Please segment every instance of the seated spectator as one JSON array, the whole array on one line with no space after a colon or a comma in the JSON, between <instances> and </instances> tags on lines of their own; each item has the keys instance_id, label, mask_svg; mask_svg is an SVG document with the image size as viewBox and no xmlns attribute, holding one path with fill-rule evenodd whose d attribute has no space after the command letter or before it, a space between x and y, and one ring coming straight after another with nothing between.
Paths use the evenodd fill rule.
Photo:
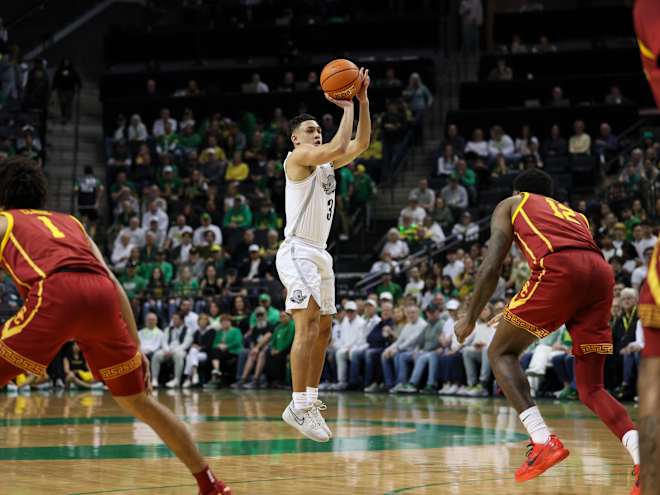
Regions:
<instances>
[{"instance_id":1,"label":"seated spectator","mask_svg":"<svg viewBox=\"0 0 660 495\"><path fill-rule=\"evenodd\" d=\"M460 308L460 303L454 299L447 301L446 308L448 317L444 324L441 339L441 348L443 349L440 354L438 366L438 382L443 384L442 388L438 391L438 395L453 395L462 393L460 382L463 380L463 371L462 346L458 342L454 334L454 327L455 323L458 319L458 312Z\"/></svg>"},{"instance_id":2,"label":"seated spectator","mask_svg":"<svg viewBox=\"0 0 660 495\"><path fill-rule=\"evenodd\" d=\"M499 154L496 157L494 166L491 173L491 177L495 178L499 178L504 177L511 173L511 169L509 167L503 155Z\"/></svg>"},{"instance_id":3,"label":"seated spectator","mask_svg":"<svg viewBox=\"0 0 660 495\"><path fill-rule=\"evenodd\" d=\"M432 212L435 205L436 194L433 190L428 188L428 183L427 179L419 179L418 187L410 191L409 196L409 200L415 198L419 206L429 213Z\"/></svg>"},{"instance_id":4,"label":"seated spectator","mask_svg":"<svg viewBox=\"0 0 660 495\"><path fill-rule=\"evenodd\" d=\"M423 220L426 215L425 209L421 206L419 204L417 197L411 194L409 197L407 206L402 209L400 213L399 220L399 224L403 224L403 219L405 216L409 216L414 224L421 224Z\"/></svg>"},{"instance_id":5,"label":"seated spectator","mask_svg":"<svg viewBox=\"0 0 660 495\"><path fill-rule=\"evenodd\" d=\"M468 168L467 162L463 159L459 159L456 164L456 169L454 173L458 178L460 183L468 192L470 202L476 202L476 192L477 178L475 173L472 169Z\"/></svg>"},{"instance_id":6,"label":"seated spectator","mask_svg":"<svg viewBox=\"0 0 660 495\"><path fill-rule=\"evenodd\" d=\"M489 395L487 388L491 373L488 357L488 348L496 330L488 324L492 316L492 307L488 304L482 311L479 317L474 331L466 342L462 352L463 360L467 378L467 386L466 395L476 397ZM480 371L477 375L477 366L480 366Z\"/></svg>"},{"instance_id":7,"label":"seated spectator","mask_svg":"<svg viewBox=\"0 0 660 495\"><path fill-rule=\"evenodd\" d=\"M570 100L565 97L562 88L558 86L552 88L550 101L548 103L549 106L556 107L566 107L570 106Z\"/></svg>"},{"instance_id":8,"label":"seated spectator","mask_svg":"<svg viewBox=\"0 0 660 495\"><path fill-rule=\"evenodd\" d=\"M589 155L591 152L591 137L585 131L585 126L583 120L576 120L574 124L574 133L569 140L569 153L572 155Z\"/></svg>"},{"instance_id":9,"label":"seated spectator","mask_svg":"<svg viewBox=\"0 0 660 495\"><path fill-rule=\"evenodd\" d=\"M157 222L159 233L160 231L164 237L166 235L169 224L169 217L166 212L162 209L157 201L152 201L149 203L148 210L143 214L142 221L142 229L149 229L150 225L153 220Z\"/></svg>"},{"instance_id":10,"label":"seated spectator","mask_svg":"<svg viewBox=\"0 0 660 495\"><path fill-rule=\"evenodd\" d=\"M211 217L208 212L204 212L200 217L201 226L194 230L193 239L193 246L202 246L207 244L205 237L205 233L209 231L213 232L215 241L217 244L222 245L223 241L221 230L218 226L211 223Z\"/></svg>"},{"instance_id":11,"label":"seated spectator","mask_svg":"<svg viewBox=\"0 0 660 495\"><path fill-rule=\"evenodd\" d=\"M542 153L545 158L550 158L567 156L568 152L568 146L566 140L561 135L560 127L555 123L551 128L550 137L544 141L542 148Z\"/></svg>"},{"instance_id":12,"label":"seated spectator","mask_svg":"<svg viewBox=\"0 0 660 495\"><path fill-rule=\"evenodd\" d=\"M458 160L458 156L455 152L454 147L450 144L445 144L443 150L442 155L438 157L437 161L437 165L436 169L433 174L434 177L441 177L448 176L454 172L456 164Z\"/></svg>"},{"instance_id":13,"label":"seated spectator","mask_svg":"<svg viewBox=\"0 0 660 495\"><path fill-rule=\"evenodd\" d=\"M186 215L180 214L176 216L175 224L170 227L168 231L165 247L166 249L173 250L179 247L183 241L183 234L187 232L192 236L193 230L187 223Z\"/></svg>"},{"instance_id":14,"label":"seated spectator","mask_svg":"<svg viewBox=\"0 0 660 495\"><path fill-rule=\"evenodd\" d=\"M248 180L250 176L250 171L249 167L243 160L243 156L242 151L235 151L233 157L233 161L229 163L226 169L225 176L225 181L237 181L242 182Z\"/></svg>"},{"instance_id":15,"label":"seated spectator","mask_svg":"<svg viewBox=\"0 0 660 495\"><path fill-rule=\"evenodd\" d=\"M350 368L348 388L353 389L358 389L362 390L364 387L364 382L360 380L361 372L365 360L366 352L369 348L369 343L367 339L373 329L381 322L381 318L378 314L377 300L373 299L367 299L364 304L363 317L365 324L363 332L364 336L359 345L353 346L350 352Z\"/></svg>"},{"instance_id":16,"label":"seated spectator","mask_svg":"<svg viewBox=\"0 0 660 495\"><path fill-rule=\"evenodd\" d=\"M606 123L602 123L600 127L600 134L596 139L594 145L594 152L599 159L601 163L604 163L615 157L619 150L619 145L617 137L612 134L610 125Z\"/></svg>"},{"instance_id":17,"label":"seated spectator","mask_svg":"<svg viewBox=\"0 0 660 495\"><path fill-rule=\"evenodd\" d=\"M418 342L426 327L427 322L420 317L420 309L415 305L408 305L405 310L407 322L403 327L397 339L389 346L385 350L381 356L381 364L384 376L385 388L392 393L398 393L408 381L408 362L409 364Z\"/></svg>"},{"instance_id":18,"label":"seated spectator","mask_svg":"<svg viewBox=\"0 0 660 495\"><path fill-rule=\"evenodd\" d=\"M631 100L623 96L619 86L617 85L612 85L609 92L605 97L605 104L616 105L631 104L632 102Z\"/></svg>"},{"instance_id":19,"label":"seated spectator","mask_svg":"<svg viewBox=\"0 0 660 495\"><path fill-rule=\"evenodd\" d=\"M165 122L164 127L164 132L156 138L156 150L162 161L162 156L168 154L177 155L180 153L179 144L179 137L177 133L175 133L170 122Z\"/></svg>"},{"instance_id":20,"label":"seated spectator","mask_svg":"<svg viewBox=\"0 0 660 495\"><path fill-rule=\"evenodd\" d=\"M560 391L554 393L555 397L561 400L576 400L578 397L576 389L574 366L574 357L572 354L572 338L564 325L561 331L559 342L552 347L559 352L555 353L551 360L554 371L564 386Z\"/></svg>"},{"instance_id":21,"label":"seated spectator","mask_svg":"<svg viewBox=\"0 0 660 495\"><path fill-rule=\"evenodd\" d=\"M242 196L236 196L233 207L226 211L223 222L223 227L227 229L232 229L232 230L248 228L252 226L252 212L247 204L244 203Z\"/></svg>"},{"instance_id":22,"label":"seated spectator","mask_svg":"<svg viewBox=\"0 0 660 495\"><path fill-rule=\"evenodd\" d=\"M118 242L115 242L111 258L113 270L119 272L123 272L130 257L130 253L136 246L131 243L131 237L126 231L118 236Z\"/></svg>"},{"instance_id":23,"label":"seated spectator","mask_svg":"<svg viewBox=\"0 0 660 495\"><path fill-rule=\"evenodd\" d=\"M395 328L393 317L393 306L391 302L381 299L381 320L371 330L367 336L367 343L368 347L364 352L364 392L375 392L380 390L377 371L379 371L380 359L383 352L396 338ZM357 383L359 379L356 374L359 372L359 365L360 357L356 354L356 359L351 361L351 383Z\"/></svg>"},{"instance_id":24,"label":"seated spectator","mask_svg":"<svg viewBox=\"0 0 660 495\"><path fill-rule=\"evenodd\" d=\"M632 400L635 396L636 385L639 369L641 353L644 347L644 336L641 321L637 320L635 328L635 340L629 343L619 351L623 358L623 379L621 384L615 392L615 396L620 400Z\"/></svg>"},{"instance_id":25,"label":"seated spectator","mask_svg":"<svg viewBox=\"0 0 660 495\"><path fill-rule=\"evenodd\" d=\"M459 184L459 179L456 174L452 174L449 178L449 182L441 191L441 196L444 201L451 210L454 217L459 216L463 210L467 208L469 204L469 197L468 192L465 187Z\"/></svg>"},{"instance_id":26,"label":"seated spectator","mask_svg":"<svg viewBox=\"0 0 660 495\"><path fill-rule=\"evenodd\" d=\"M367 329L365 320L357 314L357 306L355 302L350 300L343 305L346 314L339 324L338 335L340 338L332 343L337 371L337 384L331 387L333 390L342 391L348 389L348 375L349 357L353 349L361 349L366 345ZM324 388L329 388L326 383Z\"/></svg>"},{"instance_id":27,"label":"seated spectator","mask_svg":"<svg viewBox=\"0 0 660 495\"><path fill-rule=\"evenodd\" d=\"M150 360L151 360L153 356L161 347L164 335L161 329L157 327L158 319L155 313L148 313L145 319L147 325L139 331L138 334L140 341L140 352Z\"/></svg>"},{"instance_id":28,"label":"seated spectator","mask_svg":"<svg viewBox=\"0 0 660 495\"><path fill-rule=\"evenodd\" d=\"M186 355L193 341L193 331L186 327L181 314L175 313L172 318L170 325L165 330L161 343L160 349L155 352L151 360L152 388L158 388L161 365L166 362L172 362L174 366L174 377L166 383L166 388L177 388L181 383Z\"/></svg>"},{"instance_id":29,"label":"seated spectator","mask_svg":"<svg viewBox=\"0 0 660 495\"><path fill-rule=\"evenodd\" d=\"M435 394L438 386L438 371L439 357L443 350L441 346L441 338L445 322L448 318L448 314L443 314L440 307L434 303L430 303L425 310L427 324L419 340L416 352L412 357L414 361L414 367L409 381L399 389L399 392L408 393L416 393L420 388L421 382L424 371L427 371L427 382L422 392Z\"/></svg>"},{"instance_id":30,"label":"seated spectator","mask_svg":"<svg viewBox=\"0 0 660 495\"><path fill-rule=\"evenodd\" d=\"M404 291L404 296L412 296L419 306L421 303L421 298L422 292L424 288L424 281L420 277L419 268L414 267L409 270L408 279Z\"/></svg>"},{"instance_id":31,"label":"seated spectator","mask_svg":"<svg viewBox=\"0 0 660 495\"><path fill-rule=\"evenodd\" d=\"M254 228L260 230L279 229L278 217L271 202L267 200L263 200L258 210L254 216Z\"/></svg>"},{"instance_id":32,"label":"seated spectator","mask_svg":"<svg viewBox=\"0 0 660 495\"><path fill-rule=\"evenodd\" d=\"M137 265L135 262L128 261L126 265L126 273L118 278L129 299L136 299L142 297L147 285L147 281L136 273ZM156 318L155 323L157 323L157 318L154 313L154 317ZM133 251L136 251L135 247ZM149 322L147 319L147 325ZM153 327L147 327L150 329Z\"/></svg>"},{"instance_id":33,"label":"seated spectator","mask_svg":"<svg viewBox=\"0 0 660 495\"><path fill-rule=\"evenodd\" d=\"M212 377L214 385L220 385L222 375L230 377L235 376L235 370L239 355L243 348L243 337L239 329L231 325L232 322L230 314L223 314L220 319L221 324L220 328L216 333L215 338L211 352L212 364Z\"/></svg>"},{"instance_id":34,"label":"seated spectator","mask_svg":"<svg viewBox=\"0 0 660 495\"><path fill-rule=\"evenodd\" d=\"M202 91L200 89L197 81L191 78L188 82L186 87L176 91L171 95L174 97L182 97L186 98L199 97L203 95Z\"/></svg>"},{"instance_id":35,"label":"seated spectator","mask_svg":"<svg viewBox=\"0 0 660 495\"><path fill-rule=\"evenodd\" d=\"M67 344L63 359L63 368L66 383L70 386L88 389L104 389L103 383L96 380L90 370L83 354L77 342L73 341Z\"/></svg>"},{"instance_id":36,"label":"seated spectator","mask_svg":"<svg viewBox=\"0 0 660 495\"><path fill-rule=\"evenodd\" d=\"M510 52L513 54L522 54L528 52L528 48L522 41L518 34L513 34L511 43L510 48Z\"/></svg>"},{"instance_id":37,"label":"seated spectator","mask_svg":"<svg viewBox=\"0 0 660 495\"><path fill-rule=\"evenodd\" d=\"M514 143L510 136L504 133L504 131L501 126L497 125L492 127L491 128L490 133L491 137L488 144L489 161L494 162L497 155L502 154L509 162L514 156L515 150Z\"/></svg>"},{"instance_id":38,"label":"seated spectator","mask_svg":"<svg viewBox=\"0 0 660 495\"><path fill-rule=\"evenodd\" d=\"M271 297L266 293L261 293L258 299L259 306L265 309L267 313L267 319L270 325L276 325L279 321L280 315L280 311L275 308L271 305ZM249 328L254 328L256 325L256 312L254 312L250 315L249 322Z\"/></svg>"},{"instance_id":39,"label":"seated spectator","mask_svg":"<svg viewBox=\"0 0 660 495\"><path fill-rule=\"evenodd\" d=\"M439 223L436 222L431 215L427 215L424 219L423 224L424 229L425 227L425 234L426 238L430 239L435 246L439 246L443 244L446 238L443 230Z\"/></svg>"},{"instance_id":40,"label":"seated spectator","mask_svg":"<svg viewBox=\"0 0 660 495\"><path fill-rule=\"evenodd\" d=\"M142 120L139 114L133 114L131 117L130 122L127 128L126 135L127 133L128 142L133 148L137 148L141 144L146 142L148 137L148 133L147 129Z\"/></svg>"},{"instance_id":41,"label":"seated spectator","mask_svg":"<svg viewBox=\"0 0 660 495\"><path fill-rule=\"evenodd\" d=\"M531 359L527 368L525 371L531 390L533 397L537 396L540 389L545 379L547 370L552 364L552 358L566 354L566 346L562 339L565 335L564 331L566 327L563 327L558 330L541 339L531 351Z\"/></svg>"},{"instance_id":42,"label":"seated spectator","mask_svg":"<svg viewBox=\"0 0 660 495\"><path fill-rule=\"evenodd\" d=\"M249 247L249 256L241 265L239 269L239 274L244 281L251 282L256 282L266 277L266 274L269 268L267 262L262 257L259 246L254 244Z\"/></svg>"},{"instance_id":43,"label":"seated spectator","mask_svg":"<svg viewBox=\"0 0 660 495\"><path fill-rule=\"evenodd\" d=\"M496 67L493 68L488 75L488 80L495 81L505 81L513 79L513 72L511 68L506 65L506 61L503 59L498 59Z\"/></svg>"},{"instance_id":44,"label":"seated spectator","mask_svg":"<svg viewBox=\"0 0 660 495\"><path fill-rule=\"evenodd\" d=\"M383 80L378 80L374 86L380 87L387 88L401 88L402 84L401 80L396 76L395 69L392 67L388 67L385 72L385 76Z\"/></svg>"},{"instance_id":45,"label":"seated spectator","mask_svg":"<svg viewBox=\"0 0 660 495\"><path fill-rule=\"evenodd\" d=\"M207 138L207 143L199 155L198 162L201 164L205 164L211 162L217 162L226 160L226 155L224 150L218 144L217 138L210 134Z\"/></svg>"},{"instance_id":46,"label":"seated spectator","mask_svg":"<svg viewBox=\"0 0 660 495\"><path fill-rule=\"evenodd\" d=\"M477 128L473 131L471 140L467 142L464 153L467 159L473 159L480 158L484 160L488 158L489 151L488 150L488 142L484 138L483 129Z\"/></svg>"},{"instance_id":47,"label":"seated spectator","mask_svg":"<svg viewBox=\"0 0 660 495\"><path fill-rule=\"evenodd\" d=\"M166 125L168 122L172 132L176 132L178 128L178 124L176 120L171 117L170 110L166 108L161 109L159 118L154 122L152 129L152 134L154 138L158 138L165 133Z\"/></svg>"},{"instance_id":48,"label":"seated spectator","mask_svg":"<svg viewBox=\"0 0 660 495\"><path fill-rule=\"evenodd\" d=\"M443 231L450 231L454 223L454 217L453 213L451 209L446 203L445 199L442 195L438 195L436 198L435 206L431 215L434 221L438 223L442 227Z\"/></svg>"},{"instance_id":49,"label":"seated spectator","mask_svg":"<svg viewBox=\"0 0 660 495\"><path fill-rule=\"evenodd\" d=\"M198 329L194 332L193 339L190 349L185 362L184 374L187 378L182 385L183 388L195 387L200 385L200 379L198 371L199 365L207 362L211 353L215 336L216 330L210 326L209 316L203 313L198 316Z\"/></svg>"},{"instance_id":50,"label":"seated spectator","mask_svg":"<svg viewBox=\"0 0 660 495\"><path fill-rule=\"evenodd\" d=\"M532 50L533 53L552 53L557 51L557 46L549 41L548 35L540 35L538 44L533 47Z\"/></svg>"},{"instance_id":51,"label":"seated spectator","mask_svg":"<svg viewBox=\"0 0 660 495\"><path fill-rule=\"evenodd\" d=\"M526 124L521 127L521 133L520 137L516 138L515 143L515 155L522 157L531 154L530 147L535 142L538 146L538 140L532 133L531 129L529 125Z\"/></svg>"},{"instance_id":52,"label":"seated spectator","mask_svg":"<svg viewBox=\"0 0 660 495\"><path fill-rule=\"evenodd\" d=\"M403 293L401 286L392 280L391 274L386 272L382 275L381 280L378 286L376 286L375 291L380 297L387 293L389 298L391 298L392 302L397 302Z\"/></svg>"},{"instance_id":53,"label":"seated spectator","mask_svg":"<svg viewBox=\"0 0 660 495\"><path fill-rule=\"evenodd\" d=\"M178 137L178 144L181 151L184 155L189 155L197 152L202 143L202 139L199 133L196 133L194 127L194 123L189 121L181 123L181 131Z\"/></svg>"},{"instance_id":54,"label":"seated spectator","mask_svg":"<svg viewBox=\"0 0 660 495\"><path fill-rule=\"evenodd\" d=\"M284 92L291 92L295 91L296 84L294 75L292 71L288 71L284 73L282 81L277 88L277 91Z\"/></svg>"},{"instance_id":55,"label":"seated spectator","mask_svg":"<svg viewBox=\"0 0 660 495\"><path fill-rule=\"evenodd\" d=\"M633 245L636 249L637 255L640 260L644 260L645 255L648 249L654 247L657 241L657 237L653 234L653 230L649 222L644 221L633 227Z\"/></svg>"},{"instance_id":56,"label":"seated spectator","mask_svg":"<svg viewBox=\"0 0 660 495\"><path fill-rule=\"evenodd\" d=\"M277 230L271 228L267 233L266 244L264 247L264 257L267 262L271 264L271 265L275 263L275 258L278 250L282 243L282 242L279 238L279 234Z\"/></svg>"},{"instance_id":57,"label":"seated spectator","mask_svg":"<svg viewBox=\"0 0 660 495\"><path fill-rule=\"evenodd\" d=\"M255 94L269 93L269 89L268 85L262 81L258 73L254 73L252 76L251 81L242 85L242 92L248 94L250 93Z\"/></svg>"},{"instance_id":58,"label":"seated spectator","mask_svg":"<svg viewBox=\"0 0 660 495\"><path fill-rule=\"evenodd\" d=\"M409 252L408 245L401 238L399 232L396 228L391 228L387 234L387 240L381 252L381 257L384 253L388 253L392 260L400 260L408 256Z\"/></svg>"},{"instance_id":59,"label":"seated spectator","mask_svg":"<svg viewBox=\"0 0 660 495\"><path fill-rule=\"evenodd\" d=\"M266 308L260 307L255 308L256 320L256 325L244 334L244 347L239 356L239 364L237 370L237 382L232 385L232 388L246 388L251 389L258 388L260 384L260 379L262 375L265 362L265 356L260 356L268 352L269 346L273 333L274 325L268 324ZM252 380L248 378L254 373Z\"/></svg>"},{"instance_id":60,"label":"seated spectator","mask_svg":"<svg viewBox=\"0 0 660 495\"><path fill-rule=\"evenodd\" d=\"M281 311L279 323L274 327L271 343L265 354L265 360L264 369L268 383L275 388L282 386L285 382L287 364L295 333L294 321L285 311Z\"/></svg>"},{"instance_id":61,"label":"seated spectator","mask_svg":"<svg viewBox=\"0 0 660 495\"><path fill-rule=\"evenodd\" d=\"M648 271L648 267L653 251L653 247L649 247L645 249L642 259L643 263L636 267L632 273L631 278L631 284L634 289L638 291L640 290L642 284L646 279Z\"/></svg>"},{"instance_id":62,"label":"seated spectator","mask_svg":"<svg viewBox=\"0 0 660 495\"><path fill-rule=\"evenodd\" d=\"M451 144L454 150L462 157L466 144L465 140L459 133L458 128L456 124L449 124L447 128L447 133L445 138L443 141L443 147L447 144Z\"/></svg>"},{"instance_id":63,"label":"seated spectator","mask_svg":"<svg viewBox=\"0 0 660 495\"><path fill-rule=\"evenodd\" d=\"M399 264L395 261L393 261L391 256L389 252L383 251L380 256L379 260L373 263L369 273L378 273L386 271L390 273L398 273L399 269Z\"/></svg>"}]
</instances>

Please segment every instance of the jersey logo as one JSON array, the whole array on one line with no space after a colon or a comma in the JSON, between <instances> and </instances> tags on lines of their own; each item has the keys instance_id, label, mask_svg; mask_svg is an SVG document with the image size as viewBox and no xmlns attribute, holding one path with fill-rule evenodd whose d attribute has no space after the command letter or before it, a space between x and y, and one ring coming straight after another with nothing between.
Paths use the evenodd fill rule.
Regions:
<instances>
[{"instance_id":1,"label":"jersey logo","mask_svg":"<svg viewBox=\"0 0 660 495\"><path fill-rule=\"evenodd\" d=\"M334 193L336 189L336 180L334 176L335 175L328 175L323 182L322 180L321 182L321 186L326 194L329 195Z\"/></svg>"},{"instance_id":2,"label":"jersey logo","mask_svg":"<svg viewBox=\"0 0 660 495\"><path fill-rule=\"evenodd\" d=\"M295 289L292 293L291 298L290 296L290 301L296 304L300 304L305 300L307 296L303 293L303 291L299 289Z\"/></svg>"}]
</instances>

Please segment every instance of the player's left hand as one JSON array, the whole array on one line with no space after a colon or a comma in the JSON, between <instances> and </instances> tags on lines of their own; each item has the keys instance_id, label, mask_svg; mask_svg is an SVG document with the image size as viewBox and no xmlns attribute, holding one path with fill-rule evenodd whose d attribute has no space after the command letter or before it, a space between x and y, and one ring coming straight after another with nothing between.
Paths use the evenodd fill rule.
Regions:
<instances>
[{"instance_id":1,"label":"player's left hand","mask_svg":"<svg viewBox=\"0 0 660 495\"><path fill-rule=\"evenodd\" d=\"M463 344L467 338L471 335L474 330L475 326L475 322L470 322L467 318L463 317L455 324L454 332L460 344Z\"/></svg>"},{"instance_id":2,"label":"player's left hand","mask_svg":"<svg viewBox=\"0 0 660 495\"><path fill-rule=\"evenodd\" d=\"M361 83L358 89L357 94L357 99L361 102L368 102L367 90L370 84L369 69L363 69Z\"/></svg>"}]
</instances>

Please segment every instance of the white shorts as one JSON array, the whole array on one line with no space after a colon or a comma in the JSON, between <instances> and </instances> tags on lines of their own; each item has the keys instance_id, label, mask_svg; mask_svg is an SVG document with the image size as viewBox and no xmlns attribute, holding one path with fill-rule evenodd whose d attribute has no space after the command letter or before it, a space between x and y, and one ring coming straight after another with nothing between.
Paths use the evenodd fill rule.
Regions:
<instances>
[{"instance_id":1,"label":"white shorts","mask_svg":"<svg viewBox=\"0 0 660 495\"><path fill-rule=\"evenodd\" d=\"M331 315L336 313L335 302L335 280L332 266L333 262L331 255L326 251L296 239L286 239L280 247L276 256L276 268L281 281L287 289L286 304L286 312L296 309L304 309L308 307L309 297L313 297L320 308L321 315Z\"/></svg>"}]
</instances>

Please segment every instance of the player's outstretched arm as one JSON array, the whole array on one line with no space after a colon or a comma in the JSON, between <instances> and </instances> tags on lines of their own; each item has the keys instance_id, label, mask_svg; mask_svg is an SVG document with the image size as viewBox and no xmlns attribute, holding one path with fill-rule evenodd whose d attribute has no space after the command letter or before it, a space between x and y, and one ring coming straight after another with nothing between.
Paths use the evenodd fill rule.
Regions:
<instances>
[{"instance_id":1,"label":"player's outstretched arm","mask_svg":"<svg viewBox=\"0 0 660 495\"><path fill-rule=\"evenodd\" d=\"M350 141L346 151L344 155L333 162L333 167L337 169L349 164L352 162L369 147L371 136L371 123L369 103L367 91L370 84L369 70L364 71L364 79L357 94L357 98L359 102L359 119L356 137Z\"/></svg>"},{"instance_id":2,"label":"player's outstretched arm","mask_svg":"<svg viewBox=\"0 0 660 495\"><path fill-rule=\"evenodd\" d=\"M466 314L458 321L455 327L455 333L460 343L464 342L474 329L478 317L496 289L503 262L511 247L513 240L513 229L511 221L511 213L515 198L509 198L499 203L491 218L491 234L488 244L488 250L476 277L475 286Z\"/></svg>"}]
</instances>

